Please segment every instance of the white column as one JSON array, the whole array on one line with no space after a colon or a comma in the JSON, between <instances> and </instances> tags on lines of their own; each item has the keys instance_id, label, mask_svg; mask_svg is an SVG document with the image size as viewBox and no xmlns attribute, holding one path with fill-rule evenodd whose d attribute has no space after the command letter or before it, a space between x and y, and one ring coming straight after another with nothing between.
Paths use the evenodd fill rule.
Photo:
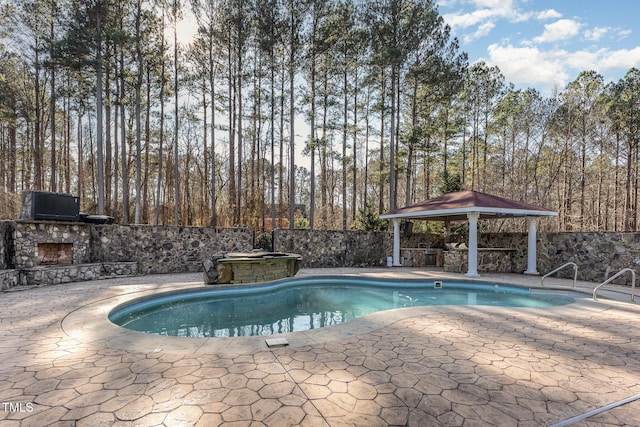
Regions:
<instances>
[{"instance_id":1,"label":"white column","mask_svg":"<svg viewBox=\"0 0 640 427\"><path fill-rule=\"evenodd\" d=\"M472 277L479 277L477 266L478 262L477 249L477 224L480 214L477 212L469 212L467 213L469 228L469 233L468 240L469 244L468 251L468 270L465 276Z\"/></svg>"},{"instance_id":2,"label":"white column","mask_svg":"<svg viewBox=\"0 0 640 427\"><path fill-rule=\"evenodd\" d=\"M400 257L400 219L392 219L393 229L393 266L401 266Z\"/></svg>"},{"instance_id":3,"label":"white column","mask_svg":"<svg viewBox=\"0 0 640 427\"><path fill-rule=\"evenodd\" d=\"M528 217L528 264L527 269L523 274L537 275L539 274L537 270L537 258L536 260L537 252L536 238L537 228L537 223L538 217Z\"/></svg>"}]
</instances>

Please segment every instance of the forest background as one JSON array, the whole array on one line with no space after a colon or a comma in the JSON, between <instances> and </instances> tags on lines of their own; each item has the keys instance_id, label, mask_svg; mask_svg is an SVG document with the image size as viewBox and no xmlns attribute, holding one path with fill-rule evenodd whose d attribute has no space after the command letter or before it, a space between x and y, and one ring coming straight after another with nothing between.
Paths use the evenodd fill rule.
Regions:
<instances>
[{"instance_id":1,"label":"forest background","mask_svg":"<svg viewBox=\"0 0 640 427\"><path fill-rule=\"evenodd\" d=\"M431 0L23 0L0 0L0 219L16 219L22 190L44 190L79 195L83 212L113 215L119 223L231 226L245 225L264 232L276 227L328 229L373 229L386 227L376 216L389 210L463 188L486 192L558 210L558 218L541 225L546 230L638 231L640 112L640 71L632 67L620 81L607 82L600 74L586 69L563 89L546 96L534 89L515 89L497 68L481 62L470 64ZM180 43L177 24L185 12L195 15L197 35L190 44ZM487 226L502 229L516 229L521 225L504 221Z\"/></svg>"}]
</instances>

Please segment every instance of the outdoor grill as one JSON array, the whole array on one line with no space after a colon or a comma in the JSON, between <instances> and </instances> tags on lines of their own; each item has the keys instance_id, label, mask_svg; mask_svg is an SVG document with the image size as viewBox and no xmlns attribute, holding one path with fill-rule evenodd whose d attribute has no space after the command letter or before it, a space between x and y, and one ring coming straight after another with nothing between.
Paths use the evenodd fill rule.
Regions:
<instances>
[{"instance_id":1,"label":"outdoor grill","mask_svg":"<svg viewBox=\"0 0 640 427\"><path fill-rule=\"evenodd\" d=\"M40 191L26 191L22 193L22 202L21 219L26 220L40 220L63 221L81 222L97 224L111 224L115 221L113 217L102 215L90 215L80 212L80 198L71 194Z\"/></svg>"}]
</instances>

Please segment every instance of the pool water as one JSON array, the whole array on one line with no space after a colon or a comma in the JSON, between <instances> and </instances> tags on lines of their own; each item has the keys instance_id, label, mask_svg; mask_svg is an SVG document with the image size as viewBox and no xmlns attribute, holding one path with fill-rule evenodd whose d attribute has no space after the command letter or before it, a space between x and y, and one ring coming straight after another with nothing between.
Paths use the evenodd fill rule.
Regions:
<instances>
[{"instance_id":1,"label":"pool water","mask_svg":"<svg viewBox=\"0 0 640 427\"><path fill-rule=\"evenodd\" d=\"M440 287L433 281L399 281L352 278L306 278L289 280L266 285L192 290L163 294L116 308L108 317L113 323L135 331L170 336L195 337L225 337L269 335L315 329L340 324L376 312L405 307L443 305L472 305L544 308L571 303L574 298L564 295L549 293L533 293L528 289L485 283L439 281Z\"/></svg>"}]
</instances>

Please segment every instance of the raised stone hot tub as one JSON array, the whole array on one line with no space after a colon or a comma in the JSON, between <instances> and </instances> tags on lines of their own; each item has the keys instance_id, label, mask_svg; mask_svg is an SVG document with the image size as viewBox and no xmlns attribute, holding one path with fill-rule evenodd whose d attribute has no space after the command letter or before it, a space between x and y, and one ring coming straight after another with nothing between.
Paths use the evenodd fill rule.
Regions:
<instances>
[{"instance_id":1,"label":"raised stone hot tub","mask_svg":"<svg viewBox=\"0 0 640 427\"><path fill-rule=\"evenodd\" d=\"M243 252L222 254L204 262L204 284L251 283L270 281L293 276L299 271L302 261L301 255L288 253L272 252Z\"/></svg>"}]
</instances>

